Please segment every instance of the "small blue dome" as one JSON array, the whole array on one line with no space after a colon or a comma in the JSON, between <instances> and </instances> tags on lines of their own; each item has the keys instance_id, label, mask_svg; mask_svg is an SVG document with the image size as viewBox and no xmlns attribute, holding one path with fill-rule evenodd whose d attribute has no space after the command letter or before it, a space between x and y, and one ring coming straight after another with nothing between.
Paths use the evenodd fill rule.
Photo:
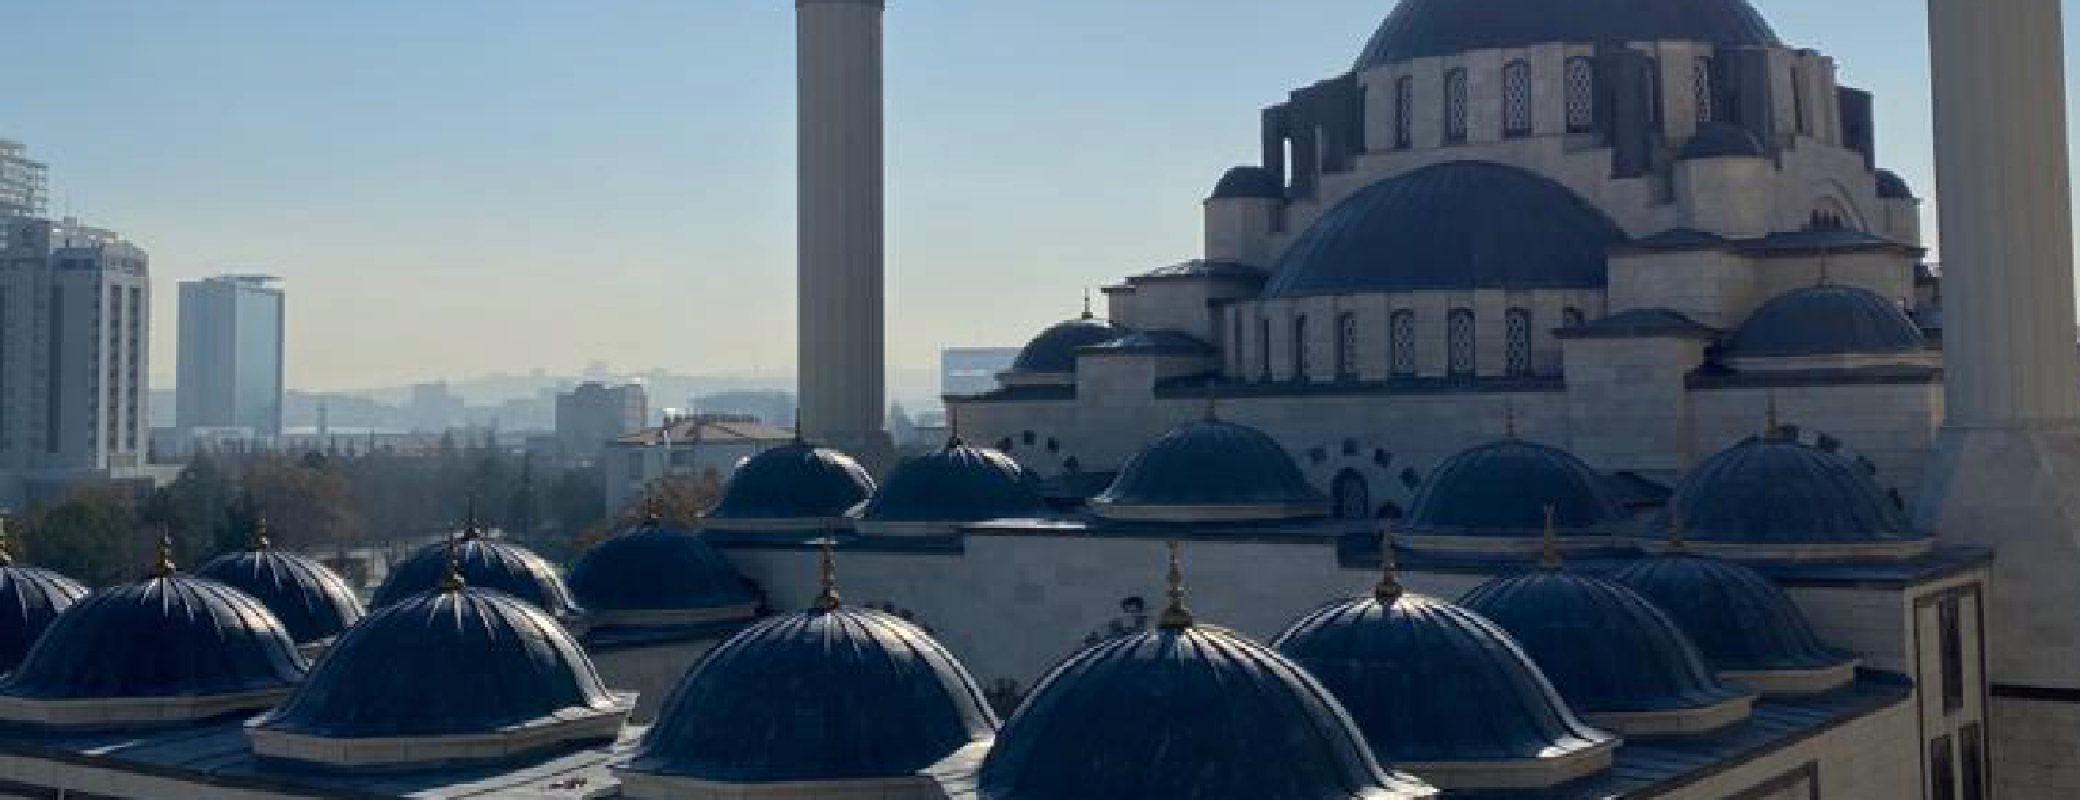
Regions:
<instances>
[{"instance_id":1,"label":"small blue dome","mask_svg":"<svg viewBox=\"0 0 2080 800\"><path fill-rule=\"evenodd\" d=\"M1009 456L997 450L971 447L953 438L941 450L908 459L898 465L878 491L858 510L860 520L874 522L970 522L996 519L1032 517L1046 512L1030 474Z\"/></svg>"},{"instance_id":2,"label":"small blue dome","mask_svg":"<svg viewBox=\"0 0 2080 800\"><path fill-rule=\"evenodd\" d=\"M1921 353L1927 342L1918 326L1898 305L1869 290L1857 287L1828 285L1799 289L1775 297L1749 316L1729 340L1724 351L1732 357L1784 357L1861 354Z\"/></svg>"},{"instance_id":3,"label":"small blue dome","mask_svg":"<svg viewBox=\"0 0 2080 800\"><path fill-rule=\"evenodd\" d=\"M1404 594L1387 602L1369 597L1331 604L1297 621L1274 642L1277 648L1316 676L1347 708L1381 760L1402 763L1506 761L1561 757L1615 745L1616 738L1579 720L1516 642L1497 625L1464 608L1428 597Z\"/></svg>"},{"instance_id":4,"label":"small blue dome","mask_svg":"<svg viewBox=\"0 0 2080 800\"><path fill-rule=\"evenodd\" d=\"M1897 173L1888 169L1881 169L1876 171L1875 179L1877 195L1880 199L1893 200L1914 200L1916 196L1907 181Z\"/></svg>"},{"instance_id":5,"label":"small blue dome","mask_svg":"<svg viewBox=\"0 0 2080 800\"><path fill-rule=\"evenodd\" d=\"M1264 519L1328 515L1328 499L1308 482L1283 445L1255 428L1210 419L1180 424L1132 458L1108 490L1091 502L1101 516L1148 518L1169 508L1222 519Z\"/></svg>"},{"instance_id":6,"label":"small blue dome","mask_svg":"<svg viewBox=\"0 0 2080 800\"><path fill-rule=\"evenodd\" d=\"M580 558L570 573L569 585L580 603L591 612L720 609L756 604L758 600L754 587L724 558L697 534L652 522L593 547Z\"/></svg>"},{"instance_id":7,"label":"small blue dome","mask_svg":"<svg viewBox=\"0 0 2080 800\"><path fill-rule=\"evenodd\" d=\"M1358 62L1359 71L1415 58L1453 55L1480 49L1516 49L1547 43L1595 44L1670 41L1690 41L1720 45L1765 47L1780 44L1768 23L1746 0L1474 0L1402 0L1373 36Z\"/></svg>"},{"instance_id":8,"label":"small blue dome","mask_svg":"<svg viewBox=\"0 0 2080 800\"><path fill-rule=\"evenodd\" d=\"M539 609L500 591L472 588L425 591L380 608L338 639L313 669L308 681L277 709L260 718L254 726L267 731L335 739L407 738L484 734L575 715L616 711L620 702L607 691L589 658L561 624Z\"/></svg>"},{"instance_id":9,"label":"small blue dome","mask_svg":"<svg viewBox=\"0 0 2080 800\"><path fill-rule=\"evenodd\" d=\"M307 665L280 621L254 597L215 581L179 574L98 590L70 606L53 621L16 671L0 683L0 696L38 700L75 700L119 698L190 698L288 689L302 679Z\"/></svg>"},{"instance_id":10,"label":"small blue dome","mask_svg":"<svg viewBox=\"0 0 2080 800\"><path fill-rule=\"evenodd\" d=\"M706 516L714 520L758 520L838 518L874 493L874 480L854 459L836 450L816 447L799 440L783 446L769 449L749 459L732 475L719 502Z\"/></svg>"},{"instance_id":11,"label":"small blue dome","mask_svg":"<svg viewBox=\"0 0 2080 800\"><path fill-rule=\"evenodd\" d=\"M998 723L971 676L947 650L916 626L888 613L854 608L816 609L766 620L730 638L705 655L682 679L627 767L635 772L731 783L814 782L900 777L918 773L971 744L990 739Z\"/></svg>"},{"instance_id":12,"label":"small blue dome","mask_svg":"<svg viewBox=\"0 0 2080 800\"><path fill-rule=\"evenodd\" d=\"M1700 543L1789 544L1898 543L1926 539L1911 526L1905 514L1855 461L1785 437L1753 437L1706 460L1683 478L1670 502L1686 524L1689 539Z\"/></svg>"},{"instance_id":13,"label":"small blue dome","mask_svg":"<svg viewBox=\"0 0 2080 800\"><path fill-rule=\"evenodd\" d=\"M1744 694L1721 683L1704 664L1695 646L1667 615L1638 593L1605 579L1559 571L1541 571L1490 580L1464 597L1461 604L1509 631L1573 708L1588 714L1632 713L1702 708L1741 698Z\"/></svg>"},{"instance_id":14,"label":"small blue dome","mask_svg":"<svg viewBox=\"0 0 2080 800\"><path fill-rule=\"evenodd\" d=\"M1143 800L1149 798L1243 798L1271 800L1341 800L1422 795L1428 788L1387 775L1377 763L1351 719L1330 693L1301 667L1267 647L1222 629L1203 626L1132 633L1106 640L1067 659L1037 686L999 735L979 774L982 800Z\"/></svg>"},{"instance_id":15,"label":"small blue dome","mask_svg":"<svg viewBox=\"0 0 2080 800\"><path fill-rule=\"evenodd\" d=\"M1679 153L1679 160L1695 160L1728 157L1746 157L1759 158L1767 156L1767 151L1754 133L1744 128L1724 122L1711 122L1701 125Z\"/></svg>"},{"instance_id":16,"label":"small blue dome","mask_svg":"<svg viewBox=\"0 0 2080 800\"><path fill-rule=\"evenodd\" d=\"M257 599L275 614L298 644L317 642L340 634L360 619L365 611L353 588L329 568L306 556L264 548L221 555L196 571L198 576L218 581L243 591Z\"/></svg>"},{"instance_id":17,"label":"small blue dome","mask_svg":"<svg viewBox=\"0 0 2080 800\"><path fill-rule=\"evenodd\" d=\"M558 617L573 615L580 609L554 566L537 554L519 545L471 534L455 542L438 542L423 547L407 559L392 567L384 583L374 594L371 605L378 608L437 589L447 575L451 543L465 579L471 586L500 590L531 603Z\"/></svg>"},{"instance_id":18,"label":"small blue dome","mask_svg":"<svg viewBox=\"0 0 2080 800\"><path fill-rule=\"evenodd\" d=\"M1720 672L1755 672L1811 670L1840 666L1854 660L1853 656L1823 644L1800 609L1779 587L1753 569L1724 560L1693 555L1672 555L1641 560L1626 566L1613 576L1614 580L1634 590L1661 608L1684 630L1711 668Z\"/></svg>"},{"instance_id":19,"label":"small blue dome","mask_svg":"<svg viewBox=\"0 0 2080 800\"><path fill-rule=\"evenodd\" d=\"M12 670L20 663L47 628L61 613L88 594L88 589L78 582L51 571L34 567L14 566L11 560L0 560L0 674Z\"/></svg>"},{"instance_id":20,"label":"small blue dome","mask_svg":"<svg viewBox=\"0 0 2080 800\"><path fill-rule=\"evenodd\" d=\"M1017 356L1012 367L1013 371L1029 373L1071 373L1075 371L1078 351L1082 348L1101 344L1124 335L1128 331L1107 321L1098 319L1086 312L1082 317L1056 324L1029 341Z\"/></svg>"},{"instance_id":21,"label":"small blue dome","mask_svg":"<svg viewBox=\"0 0 2080 800\"><path fill-rule=\"evenodd\" d=\"M1211 199L1284 199L1285 192L1280 178L1269 169L1258 166L1239 166L1226 171L1211 195Z\"/></svg>"},{"instance_id":22,"label":"small blue dome","mask_svg":"<svg viewBox=\"0 0 2080 800\"><path fill-rule=\"evenodd\" d=\"M1458 161L1421 168L1359 190L1321 215L1284 253L1264 294L1270 298L1445 289L1591 289L1607 285L1607 251L1627 237L1607 216L1566 187L1546 177L1517 168L1486 162Z\"/></svg>"},{"instance_id":23,"label":"small blue dome","mask_svg":"<svg viewBox=\"0 0 2080 800\"><path fill-rule=\"evenodd\" d=\"M1543 534L1546 504L1555 506L1556 522L1563 536L1598 536L1626 523L1624 512L1609 494L1606 481L1576 456L1556 448L1511 437L1464 451L1441 464L1419 488L1403 531L1414 535L1463 536L1537 537Z\"/></svg>"}]
</instances>

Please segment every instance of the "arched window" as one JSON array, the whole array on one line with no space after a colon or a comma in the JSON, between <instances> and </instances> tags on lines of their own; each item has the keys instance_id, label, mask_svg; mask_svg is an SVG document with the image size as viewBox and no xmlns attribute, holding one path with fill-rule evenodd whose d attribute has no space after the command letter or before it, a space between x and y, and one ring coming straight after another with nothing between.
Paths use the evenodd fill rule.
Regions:
<instances>
[{"instance_id":1,"label":"arched window","mask_svg":"<svg viewBox=\"0 0 2080 800\"><path fill-rule=\"evenodd\" d=\"M1339 380L1348 381L1356 380L1360 374L1359 355L1358 322L1355 314L1347 312L1338 316L1337 329L1337 376Z\"/></svg>"},{"instance_id":2,"label":"arched window","mask_svg":"<svg viewBox=\"0 0 2080 800\"><path fill-rule=\"evenodd\" d=\"M1506 315L1505 358L1506 372L1512 376L1527 376L1532 373L1531 313L1524 309L1510 309Z\"/></svg>"},{"instance_id":3,"label":"arched window","mask_svg":"<svg viewBox=\"0 0 2080 800\"><path fill-rule=\"evenodd\" d=\"M1332 496L1336 518L1350 520L1361 520L1373 518L1375 512L1366 480L1356 470L1346 469L1336 475L1332 483Z\"/></svg>"},{"instance_id":4,"label":"arched window","mask_svg":"<svg viewBox=\"0 0 2080 800\"><path fill-rule=\"evenodd\" d=\"M1396 148L1407 149L1414 146L1414 78L1410 76L1403 76L1396 81L1394 91L1395 126L1394 143Z\"/></svg>"},{"instance_id":5,"label":"arched window","mask_svg":"<svg viewBox=\"0 0 2080 800\"><path fill-rule=\"evenodd\" d=\"M1586 322L1585 314L1580 308L1565 308L1562 312L1562 326L1570 328L1580 326Z\"/></svg>"},{"instance_id":6,"label":"arched window","mask_svg":"<svg viewBox=\"0 0 2080 800\"><path fill-rule=\"evenodd\" d=\"M1533 130L1532 70L1529 61L1517 60L1507 63L1503 69L1502 106L1505 136L1528 136Z\"/></svg>"},{"instance_id":7,"label":"arched window","mask_svg":"<svg viewBox=\"0 0 2080 800\"><path fill-rule=\"evenodd\" d=\"M1595 125L1595 77L1593 60L1586 57L1575 57L1567 60L1565 68L1565 91L1567 127L1569 131L1578 133L1592 131Z\"/></svg>"},{"instance_id":8,"label":"arched window","mask_svg":"<svg viewBox=\"0 0 2080 800\"><path fill-rule=\"evenodd\" d=\"M1292 328L1293 376L1296 381L1305 381L1310 379L1312 372L1312 364L1308 320L1305 315L1295 316Z\"/></svg>"},{"instance_id":9,"label":"arched window","mask_svg":"<svg viewBox=\"0 0 2080 800\"><path fill-rule=\"evenodd\" d=\"M1454 377L1472 377L1475 373L1476 358L1475 341L1475 318L1473 312L1467 309L1453 309L1448 318L1447 341L1447 356L1448 374Z\"/></svg>"},{"instance_id":10,"label":"arched window","mask_svg":"<svg viewBox=\"0 0 2080 800\"><path fill-rule=\"evenodd\" d=\"M1409 310L1399 310L1392 314L1390 320L1390 344L1391 371L1394 376L1401 377L1414 376L1417 372L1416 314Z\"/></svg>"},{"instance_id":11,"label":"arched window","mask_svg":"<svg viewBox=\"0 0 2080 800\"><path fill-rule=\"evenodd\" d=\"M1714 121L1716 114L1713 86L1713 63L1710 58L1700 57L1694 61L1692 76L1692 88L1696 105L1696 121L1701 124Z\"/></svg>"},{"instance_id":12,"label":"arched window","mask_svg":"<svg viewBox=\"0 0 2080 800\"><path fill-rule=\"evenodd\" d=\"M1264 381L1271 381L1274 375L1272 360L1272 329L1271 322L1267 319L1262 319L1259 325L1259 341L1258 354L1261 361L1261 376Z\"/></svg>"},{"instance_id":13,"label":"arched window","mask_svg":"<svg viewBox=\"0 0 2080 800\"><path fill-rule=\"evenodd\" d=\"M1468 75L1464 68L1448 71L1445 76L1444 108L1446 141L1454 143L1462 143L1468 140L1469 124L1469 98Z\"/></svg>"}]
</instances>

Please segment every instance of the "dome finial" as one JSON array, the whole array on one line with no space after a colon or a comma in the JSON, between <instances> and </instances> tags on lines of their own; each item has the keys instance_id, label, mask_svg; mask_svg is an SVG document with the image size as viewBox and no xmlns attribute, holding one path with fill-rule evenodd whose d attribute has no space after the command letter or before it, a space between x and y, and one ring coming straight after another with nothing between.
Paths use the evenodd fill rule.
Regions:
<instances>
[{"instance_id":1,"label":"dome finial","mask_svg":"<svg viewBox=\"0 0 2080 800\"><path fill-rule=\"evenodd\" d=\"M1167 591L1168 605L1159 620L1159 627L1165 630L1178 631L1193 628L1195 620L1185 601L1186 590L1181 562L1181 544L1174 539L1167 542L1168 556Z\"/></svg>"},{"instance_id":2,"label":"dome finial","mask_svg":"<svg viewBox=\"0 0 2080 800\"><path fill-rule=\"evenodd\" d=\"M1380 539L1382 564L1380 580L1375 588L1374 597L1381 605L1392 605L1405 594L1405 587L1400 583L1397 573L1397 558L1393 541L1391 522L1382 526Z\"/></svg>"},{"instance_id":3,"label":"dome finial","mask_svg":"<svg viewBox=\"0 0 2080 800\"><path fill-rule=\"evenodd\" d=\"M798 445L806 444L806 440L802 425L802 417L799 405L794 408L793 415L793 442Z\"/></svg>"},{"instance_id":4,"label":"dome finial","mask_svg":"<svg viewBox=\"0 0 2080 800\"><path fill-rule=\"evenodd\" d=\"M1205 421L1214 422L1219 420L1218 411L1218 403L1217 378L1210 374L1204 388L1204 405Z\"/></svg>"},{"instance_id":5,"label":"dome finial","mask_svg":"<svg viewBox=\"0 0 2080 800\"><path fill-rule=\"evenodd\" d=\"M1783 438L1783 429L1780 419L1777 395L1775 391L1770 391L1767 396L1766 416L1763 434L1763 438L1767 440L1778 440Z\"/></svg>"},{"instance_id":6,"label":"dome finial","mask_svg":"<svg viewBox=\"0 0 2080 800\"><path fill-rule=\"evenodd\" d=\"M1095 319L1092 302L1092 295L1089 288L1085 287L1083 295L1083 308L1081 316L1082 320L1091 320Z\"/></svg>"},{"instance_id":7,"label":"dome finial","mask_svg":"<svg viewBox=\"0 0 2080 800\"><path fill-rule=\"evenodd\" d=\"M949 433L946 449L950 450L962 446L963 442L961 433L960 414L959 405L949 404L946 409Z\"/></svg>"},{"instance_id":8,"label":"dome finial","mask_svg":"<svg viewBox=\"0 0 2080 800\"><path fill-rule=\"evenodd\" d=\"M459 538L449 539L447 546L447 553L444 576L439 586L441 592L450 594L461 592L467 585L461 570L460 553L460 546L463 540Z\"/></svg>"},{"instance_id":9,"label":"dome finial","mask_svg":"<svg viewBox=\"0 0 2080 800\"><path fill-rule=\"evenodd\" d=\"M172 535L162 528L162 535L159 542L155 561L149 575L154 578L167 578L176 574L178 568L174 560Z\"/></svg>"},{"instance_id":10,"label":"dome finial","mask_svg":"<svg viewBox=\"0 0 2080 800\"><path fill-rule=\"evenodd\" d=\"M0 567L10 567L14 565L12 553L12 541L9 528L12 520L10 515L0 514Z\"/></svg>"},{"instance_id":11,"label":"dome finial","mask_svg":"<svg viewBox=\"0 0 2080 800\"><path fill-rule=\"evenodd\" d=\"M253 552L263 552L271 549L271 540L269 536L269 522L263 513L255 519L252 539L249 544L249 550Z\"/></svg>"},{"instance_id":12,"label":"dome finial","mask_svg":"<svg viewBox=\"0 0 2080 800\"><path fill-rule=\"evenodd\" d=\"M1671 500L1670 511L1670 535L1668 547L1670 553L1678 555L1689 553L1686 523L1680 509Z\"/></svg>"},{"instance_id":13,"label":"dome finial","mask_svg":"<svg viewBox=\"0 0 2080 800\"><path fill-rule=\"evenodd\" d=\"M665 502L661 488L647 493L644 499L642 524L648 527L655 528L663 526L665 507Z\"/></svg>"},{"instance_id":14,"label":"dome finial","mask_svg":"<svg viewBox=\"0 0 2080 800\"><path fill-rule=\"evenodd\" d=\"M1564 564L1559 543L1557 520L1557 505L1548 502L1543 508L1545 521L1542 539L1543 550L1540 561L1540 566L1547 571L1558 571L1564 568Z\"/></svg>"},{"instance_id":15,"label":"dome finial","mask_svg":"<svg viewBox=\"0 0 2080 800\"><path fill-rule=\"evenodd\" d=\"M462 537L469 540L482 539L484 532L480 520L478 510L478 499L476 494L473 492L468 495L465 518L462 527Z\"/></svg>"},{"instance_id":16,"label":"dome finial","mask_svg":"<svg viewBox=\"0 0 2080 800\"><path fill-rule=\"evenodd\" d=\"M819 594L814 603L814 608L826 612L838 610L842 605L842 598L837 588L835 557L835 537L827 536L818 540L819 550Z\"/></svg>"}]
</instances>

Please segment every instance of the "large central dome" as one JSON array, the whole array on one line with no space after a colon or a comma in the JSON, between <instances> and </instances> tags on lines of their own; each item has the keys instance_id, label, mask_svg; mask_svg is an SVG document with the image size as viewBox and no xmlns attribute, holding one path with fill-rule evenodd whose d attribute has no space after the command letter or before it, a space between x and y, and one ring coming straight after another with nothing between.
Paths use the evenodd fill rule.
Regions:
<instances>
[{"instance_id":1,"label":"large central dome","mask_svg":"<svg viewBox=\"0 0 2080 800\"><path fill-rule=\"evenodd\" d=\"M1745 0L1403 0L1369 41L1356 67L1361 70L1414 58L1450 55L1472 50L1516 48L1543 43L1595 44L1679 40L1725 45L1774 45L1779 42L1766 20Z\"/></svg>"}]
</instances>

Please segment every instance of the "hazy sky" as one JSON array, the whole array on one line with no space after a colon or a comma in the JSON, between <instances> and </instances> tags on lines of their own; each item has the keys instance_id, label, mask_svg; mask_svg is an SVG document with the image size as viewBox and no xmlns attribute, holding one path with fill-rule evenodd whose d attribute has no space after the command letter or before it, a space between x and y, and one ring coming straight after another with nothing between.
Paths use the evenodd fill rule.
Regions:
<instances>
[{"instance_id":1,"label":"hazy sky","mask_svg":"<svg viewBox=\"0 0 2080 800\"><path fill-rule=\"evenodd\" d=\"M122 230L151 251L156 279L155 374L171 374L177 280L226 271L266 271L286 277L291 300L290 385L335 390L500 370L575 371L594 358L622 368L788 373L793 357L793 3L779 0L4 0L8 45L0 50L0 137L22 140L53 167L54 209ZM1346 70L1391 0L894 0L888 15L891 198L890 363L929 365L942 345L1017 345L1044 324L1076 312L1082 287L1199 254L1199 202L1224 167L1255 160L1258 110L1299 87ZM1931 192L1924 15L1914 0L1757 0L1786 40L1837 56L1846 82L1878 93L1882 159Z\"/></svg>"}]
</instances>

